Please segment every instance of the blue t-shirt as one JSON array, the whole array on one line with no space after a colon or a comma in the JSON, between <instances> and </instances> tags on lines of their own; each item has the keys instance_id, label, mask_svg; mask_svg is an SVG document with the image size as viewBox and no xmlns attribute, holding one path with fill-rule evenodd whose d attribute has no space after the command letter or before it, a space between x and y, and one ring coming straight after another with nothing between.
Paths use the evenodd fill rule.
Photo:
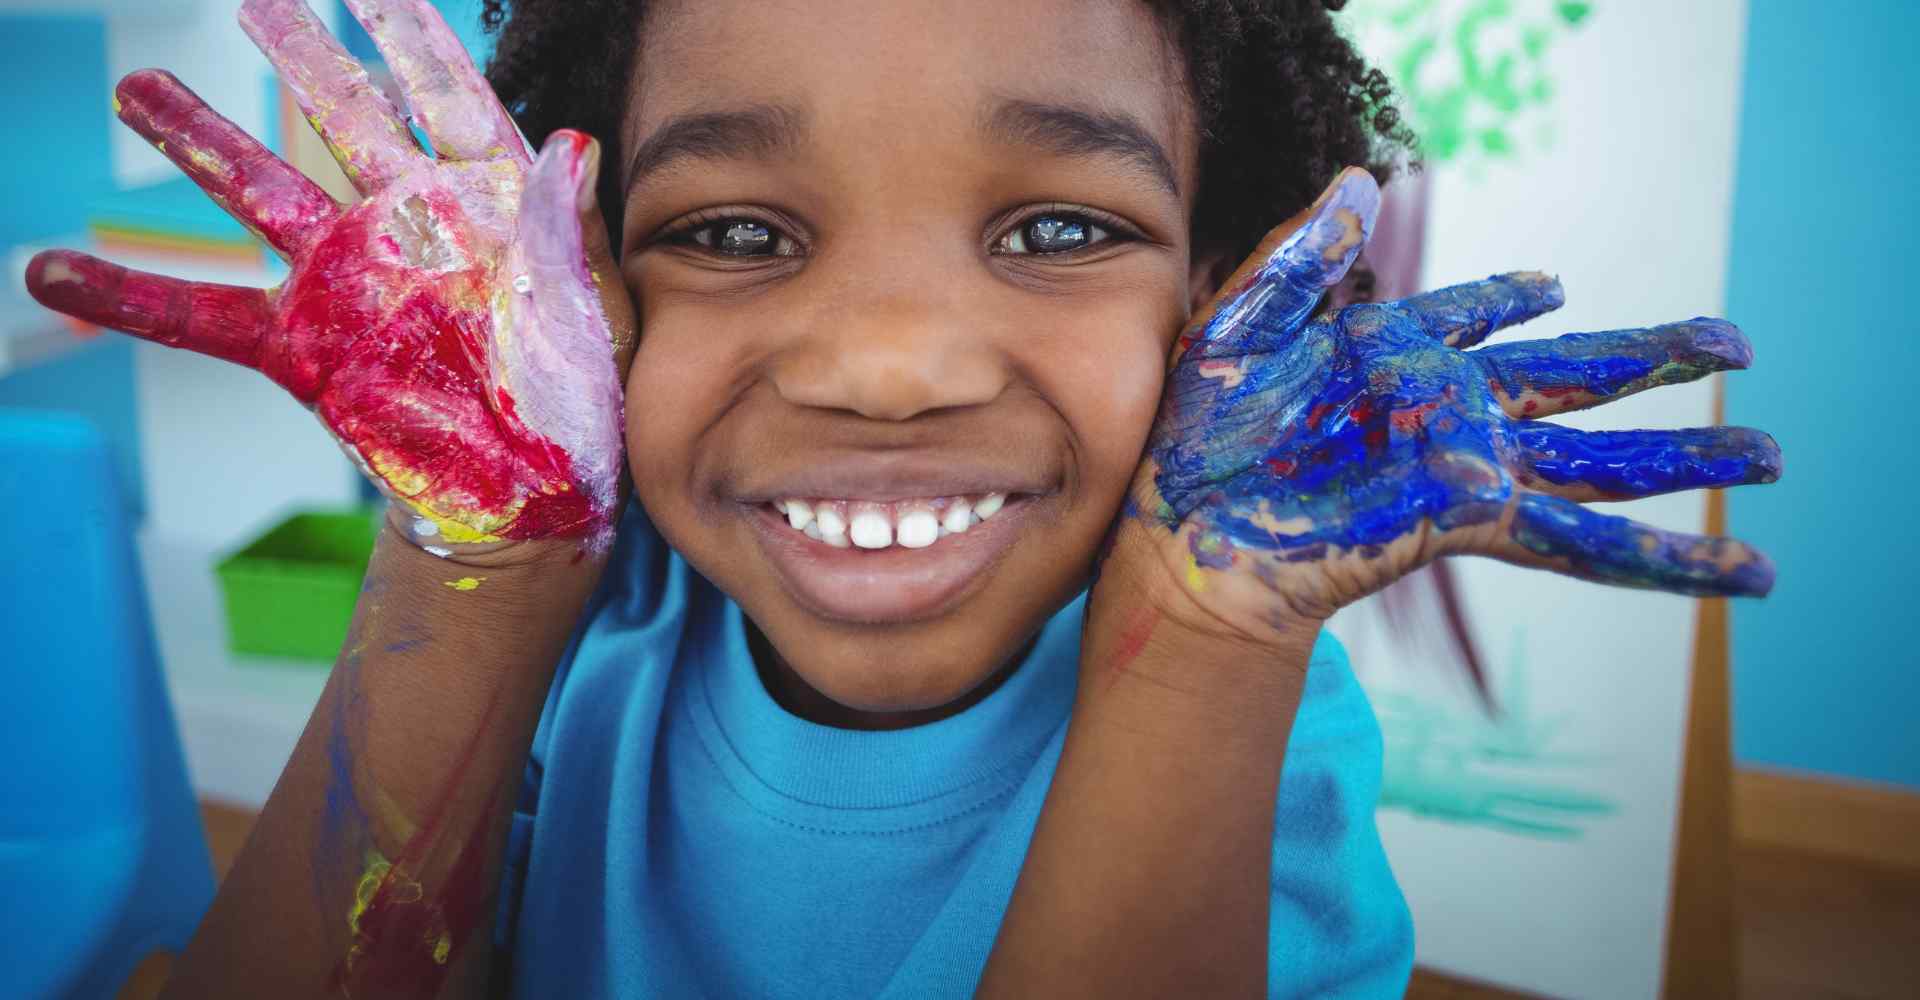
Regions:
<instances>
[{"instance_id":1,"label":"blue t-shirt","mask_svg":"<svg viewBox=\"0 0 1920 1000\"><path fill-rule=\"evenodd\" d=\"M1025 661L992 693L958 715L896 731L852 731L815 724L786 712L766 692L749 654L741 609L682 561L637 512L630 512L600 591L557 675L534 741L503 874L497 943L510 951L515 996L962 997L971 995L994 942L1060 754L1076 684L1083 597L1053 617ZM1273 849L1268 992L1274 996L1400 997L1407 983L1412 957L1411 919L1382 849L1373 818L1381 772L1381 733L1336 641L1322 634L1283 768Z\"/></svg>"}]
</instances>

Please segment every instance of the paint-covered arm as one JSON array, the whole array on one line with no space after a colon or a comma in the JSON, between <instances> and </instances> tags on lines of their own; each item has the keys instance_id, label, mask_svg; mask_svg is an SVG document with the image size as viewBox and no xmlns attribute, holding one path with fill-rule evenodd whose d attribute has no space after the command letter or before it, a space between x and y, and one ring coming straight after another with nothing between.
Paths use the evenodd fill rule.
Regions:
<instances>
[{"instance_id":1,"label":"paint-covered arm","mask_svg":"<svg viewBox=\"0 0 1920 1000\"><path fill-rule=\"evenodd\" d=\"M1140 558L1143 548L1116 546L1089 601L1081 652L1079 685L1064 748L977 996L988 997L1081 996L1266 997L1268 926L1276 803L1281 769L1318 626L1303 626L1282 644L1256 644L1226 629L1196 629L1161 604L1160 568Z\"/></svg>"},{"instance_id":2,"label":"paint-covered arm","mask_svg":"<svg viewBox=\"0 0 1920 1000\"><path fill-rule=\"evenodd\" d=\"M411 115L392 104L301 0L245 0L239 16L363 199L344 206L161 70L142 70L123 79L114 92L117 115L290 263L286 282L270 290L181 281L63 250L36 256L25 279L42 304L117 331L259 370L312 412L392 504L345 650L255 832L177 970L170 996L471 995L483 985L504 822L552 671L608 553L622 497L622 383L636 332L594 199L599 147L586 135L561 129L534 156L452 32L426 0L349 0L401 87ZM206 469L207 489L246 470ZM414 141L410 119L432 144L431 154Z\"/></svg>"},{"instance_id":3,"label":"paint-covered arm","mask_svg":"<svg viewBox=\"0 0 1920 1000\"><path fill-rule=\"evenodd\" d=\"M574 545L522 545L491 558L459 563L433 557L389 527L377 543L351 633L314 713L250 837L192 942L176 964L166 997L484 996L506 828L553 669L604 563L601 556L578 558Z\"/></svg>"},{"instance_id":4,"label":"paint-covered arm","mask_svg":"<svg viewBox=\"0 0 1920 1000\"><path fill-rule=\"evenodd\" d=\"M1751 348L1732 324L1712 319L1471 349L1495 331L1555 309L1564 298L1557 280L1518 272L1390 303L1314 313L1361 251L1378 208L1379 190L1363 171L1347 170L1308 211L1273 231L1178 339L1158 420L1089 601L1078 696L1063 753L982 987L992 995L1264 995L1271 844L1279 775L1313 640L1331 613L1441 555L1476 554L1610 584L1709 596L1765 594L1774 574L1766 557L1736 540L1675 533L1591 510L1585 502L1771 481L1780 474L1780 451L1768 435L1744 428L1596 432L1551 424L1539 418L1749 364Z\"/></svg>"}]
</instances>

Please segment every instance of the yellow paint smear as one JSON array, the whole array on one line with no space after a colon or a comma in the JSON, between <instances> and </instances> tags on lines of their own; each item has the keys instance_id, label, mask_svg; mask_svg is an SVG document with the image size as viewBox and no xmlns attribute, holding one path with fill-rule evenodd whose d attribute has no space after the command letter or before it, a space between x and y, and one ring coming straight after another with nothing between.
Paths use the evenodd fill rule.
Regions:
<instances>
[{"instance_id":1,"label":"yellow paint smear","mask_svg":"<svg viewBox=\"0 0 1920 1000\"><path fill-rule=\"evenodd\" d=\"M478 589L486 577L464 577L457 580L446 581L444 585L457 591L468 592Z\"/></svg>"},{"instance_id":2,"label":"yellow paint smear","mask_svg":"<svg viewBox=\"0 0 1920 1000\"><path fill-rule=\"evenodd\" d=\"M434 510L417 497L432 485L428 478L396 461L385 453L369 453L365 457L375 474L382 478L394 492L407 501L415 513L437 526L441 538L452 543L496 542L503 540L489 529L508 524L518 514L519 504L505 517L485 517L486 527L482 528L456 521Z\"/></svg>"},{"instance_id":3,"label":"yellow paint smear","mask_svg":"<svg viewBox=\"0 0 1920 1000\"><path fill-rule=\"evenodd\" d=\"M415 508L438 527L441 537L447 541L455 543L472 543L501 541L499 537L489 532L478 530L467 525L441 516L422 507Z\"/></svg>"},{"instance_id":4,"label":"yellow paint smear","mask_svg":"<svg viewBox=\"0 0 1920 1000\"><path fill-rule=\"evenodd\" d=\"M390 862L376 851L368 851L366 869L355 887L354 898L348 914L348 925L351 932L358 936L360 920L392 868Z\"/></svg>"}]
</instances>

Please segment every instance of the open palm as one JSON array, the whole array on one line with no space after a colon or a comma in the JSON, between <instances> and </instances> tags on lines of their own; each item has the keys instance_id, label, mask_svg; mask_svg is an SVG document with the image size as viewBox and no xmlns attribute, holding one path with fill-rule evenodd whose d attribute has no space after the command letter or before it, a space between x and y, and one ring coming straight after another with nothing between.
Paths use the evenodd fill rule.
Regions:
<instances>
[{"instance_id":1,"label":"open palm","mask_svg":"<svg viewBox=\"0 0 1920 1000\"><path fill-rule=\"evenodd\" d=\"M1559 282L1540 274L1510 274L1389 303L1363 304L1309 318L1324 293L1341 279L1365 242L1378 206L1378 188L1363 171L1350 170L1335 182L1297 229L1277 229L1181 339L1134 500L1159 527L1163 562L1213 614L1253 632L1285 620L1322 618L1442 554L1476 553L1610 583L1710 595L1765 593L1773 573L1764 557L1738 541L1672 533L1590 510L1579 503L1774 480L1780 452L1768 435L1742 428L1588 433L1535 419L1749 363L1750 347L1731 323L1710 319L1465 350L1495 331L1560 306Z\"/></svg>"},{"instance_id":2,"label":"open palm","mask_svg":"<svg viewBox=\"0 0 1920 1000\"><path fill-rule=\"evenodd\" d=\"M612 275L603 235L592 215L597 148L581 133L557 132L536 160L450 30L425 0L355 0L350 4L386 57L436 156L421 151L404 118L299 0L247 0L241 24L268 57L364 200L347 208L210 108L167 72L146 69L126 77L115 90L119 117L158 147L225 209L291 262L287 282L273 290L193 283L128 270L82 254L56 250L34 259L28 285L42 303L92 322L257 368L310 408L377 484L421 518L422 534L450 543L573 537L603 540L610 530L621 468L620 357L631 352L631 309L614 281L604 295L592 272Z\"/></svg>"}]
</instances>

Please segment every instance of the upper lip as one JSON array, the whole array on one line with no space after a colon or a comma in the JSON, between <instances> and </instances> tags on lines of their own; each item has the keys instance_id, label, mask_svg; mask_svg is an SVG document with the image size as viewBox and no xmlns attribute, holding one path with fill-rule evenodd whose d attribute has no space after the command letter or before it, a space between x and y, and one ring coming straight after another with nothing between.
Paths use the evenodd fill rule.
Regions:
<instances>
[{"instance_id":1,"label":"upper lip","mask_svg":"<svg viewBox=\"0 0 1920 1000\"><path fill-rule=\"evenodd\" d=\"M1004 460L916 449L912 450L824 454L802 460L791 468L758 470L744 477L732 494L741 503L772 502L785 499L828 499L884 502L996 492L1010 494L1042 494L1054 491L1053 483L1032 472L1007 468Z\"/></svg>"}]
</instances>

